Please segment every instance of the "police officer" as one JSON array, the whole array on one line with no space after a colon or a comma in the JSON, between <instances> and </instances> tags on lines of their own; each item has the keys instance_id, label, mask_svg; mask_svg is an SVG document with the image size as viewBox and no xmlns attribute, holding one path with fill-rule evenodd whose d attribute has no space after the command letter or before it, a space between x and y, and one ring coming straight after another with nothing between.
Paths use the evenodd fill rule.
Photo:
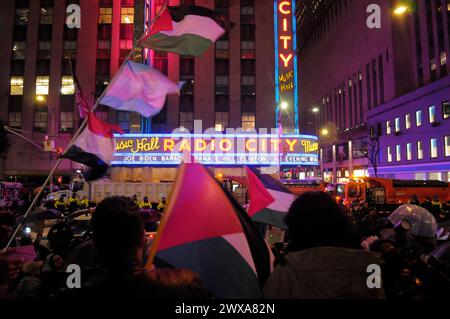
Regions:
<instances>
[{"instance_id":1,"label":"police officer","mask_svg":"<svg viewBox=\"0 0 450 319\"><path fill-rule=\"evenodd\" d=\"M145 196L143 200L140 204L140 208L143 209L150 209L151 207L151 203L149 201L147 196Z\"/></svg>"},{"instance_id":2,"label":"police officer","mask_svg":"<svg viewBox=\"0 0 450 319\"><path fill-rule=\"evenodd\" d=\"M89 201L85 195L80 202L79 205L79 209L85 209L89 207Z\"/></svg>"},{"instance_id":3,"label":"police officer","mask_svg":"<svg viewBox=\"0 0 450 319\"><path fill-rule=\"evenodd\" d=\"M163 211L165 209L166 205L166 198L164 197L162 197L157 207L158 212L159 211Z\"/></svg>"},{"instance_id":4,"label":"police officer","mask_svg":"<svg viewBox=\"0 0 450 319\"><path fill-rule=\"evenodd\" d=\"M64 214L66 207L66 202L63 195L61 195L59 199L55 202L55 208L60 211L60 212Z\"/></svg>"},{"instance_id":5,"label":"police officer","mask_svg":"<svg viewBox=\"0 0 450 319\"><path fill-rule=\"evenodd\" d=\"M72 195L69 199L69 213L72 213L78 210L79 205L79 201L76 195L76 193L72 193Z\"/></svg>"}]
</instances>

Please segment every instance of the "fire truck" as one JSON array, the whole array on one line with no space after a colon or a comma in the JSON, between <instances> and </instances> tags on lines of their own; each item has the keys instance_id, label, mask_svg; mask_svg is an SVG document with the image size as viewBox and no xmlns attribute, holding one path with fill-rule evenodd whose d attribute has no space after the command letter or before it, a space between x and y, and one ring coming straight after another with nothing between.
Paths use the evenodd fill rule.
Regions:
<instances>
[{"instance_id":1,"label":"fire truck","mask_svg":"<svg viewBox=\"0 0 450 319\"><path fill-rule=\"evenodd\" d=\"M408 203L415 194L421 203L428 197L433 199L436 195L441 202L450 201L450 183L446 182L438 181L410 180L402 180L378 178L365 178L367 179L356 181L351 181L344 183L337 183L334 190L337 201L343 200L345 205L350 205L356 200L366 200L370 205L381 208L393 208Z\"/></svg>"}]
</instances>

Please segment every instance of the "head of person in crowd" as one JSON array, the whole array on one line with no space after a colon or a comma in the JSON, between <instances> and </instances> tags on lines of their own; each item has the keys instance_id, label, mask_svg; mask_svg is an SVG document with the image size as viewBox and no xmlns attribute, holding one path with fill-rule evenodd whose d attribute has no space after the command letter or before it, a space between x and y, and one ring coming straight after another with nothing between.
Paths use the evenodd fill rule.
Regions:
<instances>
[{"instance_id":1,"label":"head of person in crowd","mask_svg":"<svg viewBox=\"0 0 450 319\"><path fill-rule=\"evenodd\" d=\"M292 204L285 219L291 240L287 251L298 251L318 247L360 248L360 241L355 231L353 226L343 210L329 194L322 192L308 192L299 196Z\"/></svg>"},{"instance_id":2,"label":"head of person in crowd","mask_svg":"<svg viewBox=\"0 0 450 319\"><path fill-rule=\"evenodd\" d=\"M146 195L143 200L145 203L148 203L148 198Z\"/></svg>"},{"instance_id":3,"label":"head of person in crowd","mask_svg":"<svg viewBox=\"0 0 450 319\"><path fill-rule=\"evenodd\" d=\"M132 197L133 202L134 201L137 201L138 199L136 194L135 193Z\"/></svg>"},{"instance_id":4,"label":"head of person in crowd","mask_svg":"<svg viewBox=\"0 0 450 319\"><path fill-rule=\"evenodd\" d=\"M149 278L153 283L157 292L157 299L189 299L193 300L198 299L208 299L210 295L202 283L198 275L193 271L182 269L160 269L156 271L149 272Z\"/></svg>"},{"instance_id":5,"label":"head of person in crowd","mask_svg":"<svg viewBox=\"0 0 450 319\"><path fill-rule=\"evenodd\" d=\"M54 253L63 256L66 254L70 247L71 243L74 238L73 232L70 227L63 222L58 222L50 228L48 235L49 247Z\"/></svg>"},{"instance_id":6,"label":"head of person in crowd","mask_svg":"<svg viewBox=\"0 0 450 319\"><path fill-rule=\"evenodd\" d=\"M114 196L105 199L99 203L92 217L92 223L93 239L99 255L105 264L111 264L129 261L134 261L142 263L145 240L145 233L138 207L134 201L127 197Z\"/></svg>"}]
</instances>

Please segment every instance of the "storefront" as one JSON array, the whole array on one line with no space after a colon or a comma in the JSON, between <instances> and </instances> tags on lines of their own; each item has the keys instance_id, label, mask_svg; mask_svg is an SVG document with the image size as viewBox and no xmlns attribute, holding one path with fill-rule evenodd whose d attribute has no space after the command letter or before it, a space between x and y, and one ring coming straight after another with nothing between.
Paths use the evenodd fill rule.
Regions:
<instances>
[{"instance_id":1,"label":"storefront","mask_svg":"<svg viewBox=\"0 0 450 319\"><path fill-rule=\"evenodd\" d=\"M140 134L116 135L116 151L111 177L114 182L169 182L175 179L177 166L183 161L194 160L209 167L215 175L245 176L244 166L248 165L265 167L271 170L292 176L309 176L319 164L318 147L318 137L307 135L299 135L279 136L275 134Z\"/></svg>"}]
</instances>

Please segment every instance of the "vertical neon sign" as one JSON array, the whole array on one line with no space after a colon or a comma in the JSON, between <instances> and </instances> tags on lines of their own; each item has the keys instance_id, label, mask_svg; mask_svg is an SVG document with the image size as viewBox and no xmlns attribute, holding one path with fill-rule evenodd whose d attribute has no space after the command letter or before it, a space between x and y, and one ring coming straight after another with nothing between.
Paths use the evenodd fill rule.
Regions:
<instances>
[{"instance_id":1,"label":"vertical neon sign","mask_svg":"<svg viewBox=\"0 0 450 319\"><path fill-rule=\"evenodd\" d=\"M296 30L295 7L295 1L289 0L274 0L274 17L275 79L275 94L277 107L276 114L276 122L282 124L285 134L298 134L299 121L298 114L298 93L297 89L298 81L298 71L296 51ZM285 108L280 107L284 104Z\"/></svg>"}]
</instances>

